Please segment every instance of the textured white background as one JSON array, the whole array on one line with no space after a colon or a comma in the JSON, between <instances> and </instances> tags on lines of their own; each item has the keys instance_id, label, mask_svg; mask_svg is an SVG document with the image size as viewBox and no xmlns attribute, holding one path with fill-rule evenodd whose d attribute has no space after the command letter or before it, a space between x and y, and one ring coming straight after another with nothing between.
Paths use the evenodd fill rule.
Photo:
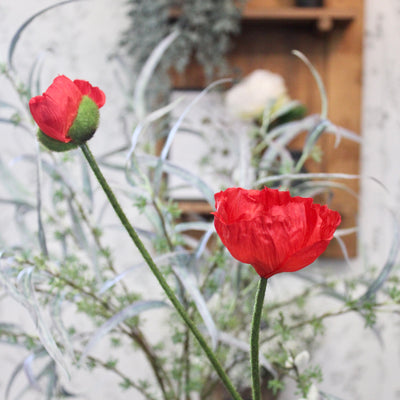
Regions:
<instances>
[{"instance_id":1,"label":"textured white background","mask_svg":"<svg viewBox=\"0 0 400 400\"><path fill-rule=\"evenodd\" d=\"M361 168L362 176L360 222L361 229L360 257L380 265L387 255L393 231L392 217L387 210L391 210L398 214L400 201L400 27L400 0L366 0L364 68L363 124L362 135L364 139ZM33 23L23 34L15 56L15 65L19 68L22 78L26 79L31 61L45 49L49 49L43 72L43 87L47 87L55 75L62 73L73 78L86 79L101 87L107 93L107 104L102 111L102 125L92 144L93 149L104 150L100 132L107 134L107 140L122 127L116 111L121 108L123 101L114 75L115 65L106 61L115 50L121 30L126 26L124 1L97 0L71 4L50 12ZM314 356L314 360L322 363L325 379L322 388L347 400L400 400L400 382L398 378L400 369L399 326L393 323L394 316L390 316L378 323L385 328L383 336L385 343L381 348L370 332L363 329L363 322L352 318L339 318L328 324L326 340ZM0 62L5 61L7 56L7 47L14 31L33 13L55 2L47 0L0 0ZM73 385L81 393L87 393L81 398L98 400L127 398L124 393L118 397L113 392L113 381L109 376L83 375L73 379ZM21 150L15 150L15 143L24 147L24 138L11 128L3 132L5 126L0 126L2 138L15 133L13 141L2 141L2 160L8 162ZM4 389L12 367L20 360L20 354L5 353L0 362L0 393L4 393ZM1 80L0 99L13 101L13 93ZM128 361L139 373L143 373L143 366L140 360ZM26 313L13 313L20 320L26 319ZM10 309L1 308L2 320ZM354 262L354 269L360 268L361 263ZM385 187L378 184L371 177L379 180Z\"/></svg>"}]
</instances>

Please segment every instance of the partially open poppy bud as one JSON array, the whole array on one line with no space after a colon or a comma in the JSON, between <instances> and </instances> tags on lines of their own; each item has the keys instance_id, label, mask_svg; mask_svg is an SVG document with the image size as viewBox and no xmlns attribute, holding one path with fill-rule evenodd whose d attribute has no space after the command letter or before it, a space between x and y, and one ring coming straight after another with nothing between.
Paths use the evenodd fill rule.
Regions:
<instances>
[{"instance_id":1,"label":"partially open poppy bud","mask_svg":"<svg viewBox=\"0 0 400 400\"><path fill-rule=\"evenodd\" d=\"M43 95L34 97L30 100L29 105L32 116L39 127L38 136L39 141L45 146L51 150L56 151L64 151L72 149L85 142L91 138L97 129L99 121L99 109L105 104L105 94L98 88L92 86L89 82L81 80L72 81L65 76L62 75L57 77Z\"/></svg>"}]
</instances>

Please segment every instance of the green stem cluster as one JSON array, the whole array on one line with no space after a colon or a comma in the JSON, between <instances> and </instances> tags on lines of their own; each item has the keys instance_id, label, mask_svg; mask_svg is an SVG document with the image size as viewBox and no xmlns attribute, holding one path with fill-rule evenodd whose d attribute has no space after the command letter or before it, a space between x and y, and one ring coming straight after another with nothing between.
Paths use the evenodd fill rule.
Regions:
<instances>
[{"instance_id":1,"label":"green stem cluster","mask_svg":"<svg viewBox=\"0 0 400 400\"><path fill-rule=\"evenodd\" d=\"M267 284L267 279L261 278L258 284L257 292L255 301L254 305L252 323L251 327L250 346L250 355L252 383L252 400L261 400L260 370L259 365L259 338L260 324L264 300Z\"/></svg>"},{"instance_id":2,"label":"green stem cluster","mask_svg":"<svg viewBox=\"0 0 400 400\"><path fill-rule=\"evenodd\" d=\"M165 279L133 227L126 216L115 196L98 166L96 160L85 142L80 147L99 183L103 189L110 203L120 220L129 235L167 296L188 327L196 338L217 373L234 400L243 400L235 388L218 360L203 336L189 316L188 314Z\"/></svg>"}]
</instances>

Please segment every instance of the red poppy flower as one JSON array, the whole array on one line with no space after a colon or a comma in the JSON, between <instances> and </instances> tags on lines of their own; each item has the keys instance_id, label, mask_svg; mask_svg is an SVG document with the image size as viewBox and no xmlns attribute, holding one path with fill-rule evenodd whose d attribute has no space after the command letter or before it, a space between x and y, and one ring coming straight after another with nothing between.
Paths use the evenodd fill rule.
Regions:
<instances>
[{"instance_id":1,"label":"red poppy flower","mask_svg":"<svg viewBox=\"0 0 400 400\"><path fill-rule=\"evenodd\" d=\"M266 188L262 190L247 190L240 188L230 188L215 195L216 209L214 222L217 233L234 258L244 263L251 264L262 278L267 278L281 272L292 272L305 267L310 264L320 255L324 252L341 220L339 213L319 204L313 204L312 198L292 197L289 192Z\"/></svg>"},{"instance_id":2,"label":"red poppy flower","mask_svg":"<svg viewBox=\"0 0 400 400\"><path fill-rule=\"evenodd\" d=\"M97 87L93 87L89 82L81 80L72 80L62 75L57 77L43 95L32 98L29 103L31 113L41 132L48 137L59 142L68 143L74 140L70 131L76 120L80 109L85 105L85 115L89 112L97 115L91 118L91 126L86 128L87 132L81 132L87 141L86 136L92 136L97 127L98 117L98 109L104 105L105 101L105 94ZM76 137L78 144L82 137ZM83 117L87 118L87 114ZM74 132L76 136L76 128Z\"/></svg>"}]
</instances>

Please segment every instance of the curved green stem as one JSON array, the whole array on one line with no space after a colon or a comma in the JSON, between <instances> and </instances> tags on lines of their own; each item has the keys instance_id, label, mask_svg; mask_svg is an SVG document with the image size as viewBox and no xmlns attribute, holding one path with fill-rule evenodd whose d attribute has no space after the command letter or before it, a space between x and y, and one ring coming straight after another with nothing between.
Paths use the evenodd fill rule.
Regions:
<instances>
[{"instance_id":1,"label":"curved green stem","mask_svg":"<svg viewBox=\"0 0 400 400\"><path fill-rule=\"evenodd\" d=\"M254 305L252 323L251 328L250 347L251 365L252 387L252 400L261 400L260 372L259 363L259 335L260 325L262 310L265 294L267 283L267 279L261 278L258 285L255 302Z\"/></svg>"},{"instance_id":2,"label":"curved green stem","mask_svg":"<svg viewBox=\"0 0 400 400\"><path fill-rule=\"evenodd\" d=\"M196 338L217 373L234 400L243 400L235 388L218 360L205 339L194 323L191 319L186 311L165 279L133 227L123 211L112 190L108 184L97 164L95 159L85 142L81 147L83 153L87 160L99 183L102 187L109 201L124 227L139 251L161 286L167 296L188 327Z\"/></svg>"}]
</instances>

